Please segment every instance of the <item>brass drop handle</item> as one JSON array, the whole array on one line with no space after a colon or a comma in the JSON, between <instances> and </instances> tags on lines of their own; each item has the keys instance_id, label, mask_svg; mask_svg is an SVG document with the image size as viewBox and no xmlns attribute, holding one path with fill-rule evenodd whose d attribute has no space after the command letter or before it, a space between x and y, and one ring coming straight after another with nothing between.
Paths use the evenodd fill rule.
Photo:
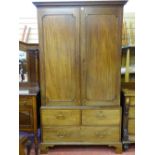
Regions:
<instances>
[{"instance_id":1,"label":"brass drop handle","mask_svg":"<svg viewBox=\"0 0 155 155\"><path fill-rule=\"evenodd\" d=\"M97 132L95 133L96 137L100 138L104 138L106 136L106 132Z\"/></svg>"},{"instance_id":2,"label":"brass drop handle","mask_svg":"<svg viewBox=\"0 0 155 155\"><path fill-rule=\"evenodd\" d=\"M59 114L55 116L57 117L55 118L60 119L65 119L65 116L63 114Z\"/></svg>"},{"instance_id":3,"label":"brass drop handle","mask_svg":"<svg viewBox=\"0 0 155 155\"><path fill-rule=\"evenodd\" d=\"M96 113L96 117L100 119L102 119L106 117L104 113L100 111L101 112Z\"/></svg>"},{"instance_id":4,"label":"brass drop handle","mask_svg":"<svg viewBox=\"0 0 155 155\"><path fill-rule=\"evenodd\" d=\"M69 133L62 132L58 132L57 135L57 136L61 138L68 137L69 135Z\"/></svg>"},{"instance_id":5,"label":"brass drop handle","mask_svg":"<svg viewBox=\"0 0 155 155\"><path fill-rule=\"evenodd\" d=\"M22 101L22 104L25 105L27 104L27 101Z\"/></svg>"},{"instance_id":6,"label":"brass drop handle","mask_svg":"<svg viewBox=\"0 0 155 155\"><path fill-rule=\"evenodd\" d=\"M65 137L65 134L63 133L58 133L57 136L61 138Z\"/></svg>"}]
</instances>

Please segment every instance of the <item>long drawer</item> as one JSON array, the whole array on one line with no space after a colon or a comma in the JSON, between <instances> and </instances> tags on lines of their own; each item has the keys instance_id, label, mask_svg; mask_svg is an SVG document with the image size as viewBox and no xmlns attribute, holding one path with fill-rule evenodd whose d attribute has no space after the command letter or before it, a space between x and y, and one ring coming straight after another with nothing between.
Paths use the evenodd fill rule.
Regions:
<instances>
[{"instance_id":1,"label":"long drawer","mask_svg":"<svg viewBox=\"0 0 155 155\"><path fill-rule=\"evenodd\" d=\"M115 108L117 109L112 109L96 110L82 110L82 125L119 125L121 122L121 112L120 108Z\"/></svg>"},{"instance_id":2,"label":"long drawer","mask_svg":"<svg viewBox=\"0 0 155 155\"><path fill-rule=\"evenodd\" d=\"M66 110L52 109L42 109L41 112L41 118L42 126L55 126L72 125L80 125L81 121L81 115L80 110L68 110L64 109Z\"/></svg>"},{"instance_id":3,"label":"long drawer","mask_svg":"<svg viewBox=\"0 0 155 155\"><path fill-rule=\"evenodd\" d=\"M66 127L61 126L63 127L58 127L44 128L42 129L43 141L44 142L81 142L92 142L90 143L97 142L108 142L112 141L115 142L120 140L120 131L119 127L115 126L111 127L106 126L104 127L82 127L84 126L78 127Z\"/></svg>"}]
</instances>

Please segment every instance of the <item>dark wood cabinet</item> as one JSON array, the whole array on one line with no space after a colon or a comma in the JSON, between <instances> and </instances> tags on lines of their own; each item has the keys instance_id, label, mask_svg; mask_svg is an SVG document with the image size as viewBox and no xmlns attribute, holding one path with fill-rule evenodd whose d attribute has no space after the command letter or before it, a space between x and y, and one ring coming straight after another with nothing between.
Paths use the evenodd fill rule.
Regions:
<instances>
[{"instance_id":1,"label":"dark wood cabinet","mask_svg":"<svg viewBox=\"0 0 155 155\"><path fill-rule=\"evenodd\" d=\"M39 119L39 111L40 105L39 88L35 88L33 87L31 88L20 88L19 93L19 130L22 131L30 132L34 133L34 141L36 145L38 142L38 135Z\"/></svg>"},{"instance_id":2,"label":"dark wood cabinet","mask_svg":"<svg viewBox=\"0 0 155 155\"><path fill-rule=\"evenodd\" d=\"M39 74L39 55L38 44L30 44L23 42L20 41L19 44L19 52L22 52L19 54L19 85L20 87L24 87L39 86L40 77ZM24 79L21 79L21 77L22 75ZM20 56L21 53L22 56ZM27 75L24 75L25 74Z\"/></svg>"},{"instance_id":3,"label":"dark wood cabinet","mask_svg":"<svg viewBox=\"0 0 155 155\"><path fill-rule=\"evenodd\" d=\"M122 98L122 103L123 113L122 122L123 126L122 133L122 140L123 144L125 150L126 149L128 148L128 144L136 143L135 142L135 91L134 87L135 89L134 83L128 83L128 87L126 86L127 87L123 89ZM129 87L130 85L130 89Z\"/></svg>"},{"instance_id":4,"label":"dark wood cabinet","mask_svg":"<svg viewBox=\"0 0 155 155\"><path fill-rule=\"evenodd\" d=\"M23 129L27 129L25 128L30 129L32 130L33 128L33 118L32 120L33 116L33 111L31 110L33 110L32 106L28 107L24 106L20 106L19 117L19 122L21 131Z\"/></svg>"},{"instance_id":5,"label":"dark wood cabinet","mask_svg":"<svg viewBox=\"0 0 155 155\"><path fill-rule=\"evenodd\" d=\"M78 1L74 2L70 1L64 2L34 2L38 10L38 20L40 51L41 105L41 121L42 135L41 152L47 151L47 148L51 146L64 144L69 145L75 144L80 145L95 145L99 144L112 146L116 147L116 152L118 153L122 151L121 137L121 117L120 94L120 83L121 75L120 71L121 65L121 37L122 25L123 5L128 1L124 0L105 0L103 1Z\"/></svg>"},{"instance_id":6,"label":"dark wood cabinet","mask_svg":"<svg viewBox=\"0 0 155 155\"><path fill-rule=\"evenodd\" d=\"M39 59L38 44L30 44L22 42L19 42L19 51L22 56L19 57L19 77L21 77L21 79L19 82L19 131L30 132L34 133L34 141L36 145L38 142L38 131L37 133L40 123L40 114L39 116L40 108L40 97L39 78Z\"/></svg>"}]
</instances>

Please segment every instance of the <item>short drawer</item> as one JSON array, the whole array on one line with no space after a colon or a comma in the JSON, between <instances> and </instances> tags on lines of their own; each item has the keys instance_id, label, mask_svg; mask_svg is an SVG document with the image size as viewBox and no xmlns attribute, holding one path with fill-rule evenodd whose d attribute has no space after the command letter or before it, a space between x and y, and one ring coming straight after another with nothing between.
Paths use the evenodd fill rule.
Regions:
<instances>
[{"instance_id":1,"label":"short drawer","mask_svg":"<svg viewBox=\"0 0 155 155\"><path fill-rule=\"evenodd\" d=\"M128 132L129 134L134 135L135 133L135 120L133 119L129 119L128 122Z\"/></svg>"},{"instance_id":2,"label":"short drawer","mask_svg":"<svg viewBox=\"0 0 155 155\"><path fill-rule=\"evenodd\" d=\"M81 133L82 141L93 142L111 142L111 141L113 142L120 141L121 137L120 136L120 128L117 126L106 126L102 127L82 127L81 129Z\"/></svg>"},{"instance_id":3,"label":"short drawer","mask_svg":"<svg viewBox=\"0 0 155 155\"><path fill-rule=\"evenodd\" d=\"M43 128L42 131L43 139L43 143L44 141L47 142L80 142L80 127L52 127L50 128Z\"/></svg>"},{"instance_id":4,"label":"short drawer","mask_svg":"<svg viewBox=\"0 0 155 155\"><path fill-rule=\"evenodd\" d=\"M130 105L129 112L129 118L135 118L135 107L131 107Z\"/></svg>"},{"instance_id":5,"label":"short drawer","mask_svg":"<svg viewBox=\"0 0 155 155\"><path fill-rule=\"evenodd\" d=\"M19 105L32 105L33 103L33 97L29 96L19 96Z\"/></svg>"},{"instance_id":6,"label":"short drawer","mask_svg":"<svg viewBox=\"0 0 155 155\"><path fill-rule=\"evenodd\" d=\"M121 121L121 113L120 108L116 108L118 109L112 109L96 110L82 110L82 125L119 125Z\"/></svg>"},{"instance_id":7,"label":"short drawer","mask_svg":"<svg viewBox=\"0 0 155 155\"><path fill-rule=\"evenodd\" d=\"M80 125L80 110L68 110L64 109L66 110L52 109L41 109L41 121L43 126L60 125Z\"/></svg>"}]
</instances>

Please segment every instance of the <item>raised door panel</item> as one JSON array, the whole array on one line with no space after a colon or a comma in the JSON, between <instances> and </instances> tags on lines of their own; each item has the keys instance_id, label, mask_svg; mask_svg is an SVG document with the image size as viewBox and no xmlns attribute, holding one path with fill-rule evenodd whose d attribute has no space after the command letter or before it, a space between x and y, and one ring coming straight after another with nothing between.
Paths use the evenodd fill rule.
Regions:
<instances>
[{"instance_id":1,"label":"raised door panel","mask_svg":"<svg viewBox=\"0 0 155 155\"><path fill-rule=\"evenodd\" d=\"M82 104L89 105L107 105L111 104L112 105L119 104L120 98L120 89L119 85L120 79L120 72L121 52L120 48L121 42L121 33L119 28L121 21L121 13L118 8L100 7L87 7L83 9L81 21L82 25L82 35L83 33L82 40L82 57L81 62L83 67L82 70Z\"/></svg>"},{"instance_id":2,"label":"raised door panel","mask_svg":"<svg viewBox=\"0 0 155 155\"><path fill-rule=\"evenodd\" d=\"M41 71L42 73L42 78L44 75L43 81L44 85L43 86L43 97L45 98L44 102L49 105L77 105L80 103L79 94L79 37L79 9L73 8L53 8L51 9L47 9L42 16L42 32L43 42L42 46L43 51L44 59L43 61L44 65Z\"/></svg>"}]
</instances>

